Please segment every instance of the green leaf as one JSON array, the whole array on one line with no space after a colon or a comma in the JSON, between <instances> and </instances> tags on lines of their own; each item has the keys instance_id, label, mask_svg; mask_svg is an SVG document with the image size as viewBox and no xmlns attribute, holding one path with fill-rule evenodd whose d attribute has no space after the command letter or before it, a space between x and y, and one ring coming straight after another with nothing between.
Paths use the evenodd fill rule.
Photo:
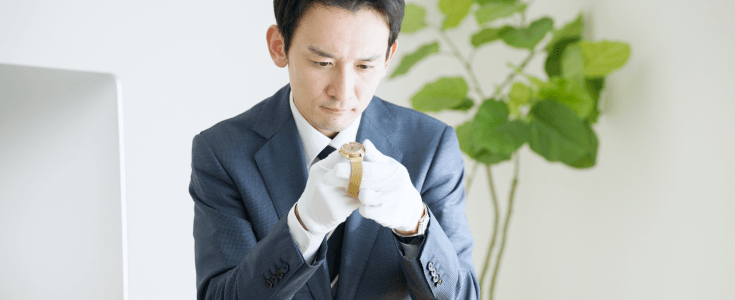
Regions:
<instances>
[{"instance_id":1,"label":"green leaf","mask_svg":"<svg viewBox=\"0 0 735 300\"><path fill-rule=\"evenodd\" d=\"M485 4L480 7L475 13L476 21L481 25L498 19L507 17L512 15L518 13L525 11L527 4L519 4L514 2L508 1L493 1Z\"/></svg>"},{"instance_id":2,"label":"green leaf","mask_svg":"<svg viewBox=\"0 0 735 300\"><path fill-rule=\"evenodd\" d=\"M561 76L561 67L562 55L567 46L582 39L582 33L583 25L582 14L579 14L577 18L573 22L568 23L558 30L554 31L553 35L546 47L548 55L545 64L545 70L549 78L556 76Z\"/></svg>"},{"instance_id":3,"label":"green leaf","mask_svg":"<svg viewBox=\"0 0 735 300\"><path fill-rule=\"evenodd\" d=\"M416 94L411 99L412 106L415 110L423 112L434 112L459 107L466 101L469 88L467 83L463 77L444 77L426 85Z\"/></svg>"},{"instance_id":4,"label":"green leaf","mask_svg":"<svg viewBox=\"0 0 735 300\"><path fill-rule=\"evenodd\" d=\"M402 57L399 65L393 72L390 76L390 79L406 73L417 63L423 59L431 55L439 52L439 42L434 42L434 43L422 45L421 47L414 52L406 55Z\"/></svg>"},{"instance_id":5,"label":"green leaf","mask_svg":"<svg viewBox=\"0 0 735 300\"><path fill-rule=\"evenodd\" d=\"M517 48L533 50L535 47L553 27L553 20L547 17L535 21L526 28L518 28L512 27L506 30L502 33L501 38L509 45Z\"/></svg>"},{"instance_id":6,"label":"green leaf","mask_svg":"<svg viewBox=\"0 0 735 300\"><path fill-rule=\"evenodd\" d=\"M489 131L479 133L475 133L478 137L476 141L477 145L489 151L489 152L510 155L521 147L528 139L527 125L523 122L518 120L511 121L507 121Z\"/></svg>"},{"instance_id":7,"label":"green leaf","mask_svg":"<svg viewBox=\"0 0 735 300\"><path fill-rule=\"evenodd\" d=\"M474 145L474 139L472 135L472 125L473 121L470 120L455 128L461 151L474 158L475 151L473 147Z\"/></svg>"},{"instance_id":8,"label":"green leaf","mask_svg":"<svg viewBox=\"0 0 735 300\"><path fill-rule=\"evenodd\" d=\"M574 40L578 40L582 38L583 23L582 14L579 14L577 19L566 24L558 30L554 31L553 35L546 48L547 52L551 52L555 50L554 48L556 44L564 40L570 39Z\"/></svg>"},{"instance_id":9,"label":"green leaf","mask_svg":"<svg viewBox=\"0 0 735 300\"><path fill-rule=\"evenodd\" d=\"M583 85L579 82L558 77L550 79L550 85L547 86L540 89L539 94L540 97L545 100L552 100L556 102L564 104L576 112L579 117L583 118L587 117L593 107L594 101L588 93Z\"/></svg>"},{"instance_id":10,"label":"green leaf","mask_svg":"<svg viewBox=\"0 0 735 300\"><path fill-rule=\"evenodd\" d=\"M508 157L527 141L527 129L525 123L518 121L509 121L508 118L509 111L507 103L490 99L483 102L476 114L472 124L471 131L476 152L478 151L478 147L487 151L488 155L493 153L492 157L500 159Z\"/></svg>"},{"instance_id":11,"label":"green leaf","mask_svg":"<svg viewBox=\"0 0 735 300\"><path fill-rule=\"evenodd\" d=\"M525 74L524 74L526 78L538 88L541 89L550 87L550 83L544 81L537 77L531 75Z\"/></svg>"},{"instance_id":12,"label":"green leaf","mask_svg":"<svg viewBox=\"0 0 735 300\"><path fill-rule=\"evenodd\" d=\"M477 33L472 36L471 41L472 45L477 48L484 44L492 42L501 38L501 34L506 30L510 28L510 26L506 26L501 28L486 28Z\"/></svg>"},{"instance_id":13,"label":"green leaf","mask_svg":"<svg viewBox=\"0 0 735 300\"><path fill-rule=\"evenodd\" d=\"M546 100L538 103L531 109L531 113L532 119L529 125L529 145L532 150L551 162L560 161L568 165L577 164L586 155L591 152L594 144L590 137L586 124L576 113L566 106L558 102Z\"/></svg>"},{"instance_id":14,"label":"green leaf","mask_svg":"<svg viewBox=\"0 0 735 300\"><path fill-rule=\"evenodd\" d=\"M472 99L466 98L465 97L464 101L457 105L449 109L463 111L465 112L474 106L474 102Z\"/></svg>"},{"instance_id":15,"label":"green leaf","mask_svg":"<svg viewBox=\"0 0 735 300\"><path fill-rule=\"evenodd\" d=\"M592 77L597 77L604 76L616 69L624 65L630 57L630 48L628 44L620 42L603 41L599 42L592 42L582 41L580 45L582 49L584 57L584 70L585 76Z\"/></svg>"},{"instance_id":16,"label":"green leaf","mask_svg":"<svg viewBox=\"0 0 735 300\"><path fill-rule=\"evenodd\" d=\"M593 108L589 115L587 116L586 120L591 123L596 123L600 114L599 107L599 100L601 92L604 87L604 81L605 83L604 77L600 77L596 78L586 78L585 81L586 88L588 92L594 101Z\"/></svg>"},{"instance_id":17,"label":"green leaf","mask_svg":"<svg viewBox=\"0 0 735 300\"><path fill-rule=\"evenodd\" d=\"M418 31L426 27L425 19L426 15L426 10L421 6L414 4L406 4L404 10L404 15L403 20L401 26L401 33L413 33Z\"/></svg>"},{"instance_id":18,"label":"green leaf","mask_svg":"<svg viewBox=\"0 0 735 300\"><path fill-rule=\"evenodd\" d=\"M461 151L465 153L473 159L484 164L490 165L509 160L512 156L505 154L495 153L477 146L475 142L476 134L473 133L473 119L456 128L456 131Z\"/></svg>"},{"instance_id":19,"label":"green leaf","mask_svg":"<svg viewBox=\"0 0 735 300\"><path fill-rule=\"evenodd\" d=\"M520 116L520 107L526 104L533 94L533 90L529 87L519 82L515 82L512 86L509 93L509 99L508 106L511 114L516 116Z\"/></svg>"},{"instance_id":20,"label":"green leaf","mask_svg":"<svg viewBox=\"0 0 735 300\"><path fill-rule=\"evenodd\" d=\"M439 0L439 3L438 3L440 10L446 17L443 24L443 28L446 29L452 28L458 26L461 22L468 14L472 4L472 0Z\"/></svg>"},{"instance_id":21,"label":"green leaf","mask_svg":"<svg viewBox=\"0 0 735 300\"><path fill-rule=\"evenodd\" d=\"M484 149L480 149L476 155L476 160L484 164L489 165L496 164L505 161L512 159L510 154L495 153Z\"/></svg>"},{"instance_id":22,"label":"green leaf","mask_svg":"<svg viewBox=\"0 0 735 300\"><path fill-rule=\"evenodd\" d=\"M546 82L539 78L535 76L526 73L516 66L508 62L508 66L513 69L516 74L523 76L528 79L531 83L539 89L548 88L552 87L550 83Z\"/></svg>"},{"instance_id":23,"label":"green leaf","mask_svg":"<svg viewBox=\"0 0 735 300\"><path fill-rule=\"evenodd\" d=\"M568 165L575 168L589 168L595 165L597 156L599 142L595 133L590 126L589 123L585 122L585 127L590 140L590 144L585 155L584 155L578 160L573 163L567 164Z\"/></svg>"},{"instance_id":24,"label":"green leaf","mask_svg":"<svg viewBox=\"0 0 735 300\"><path fill-rule=\"evenodd\" d=\"M575 38L568 38L560 40L554 44L549 44L552 49L548 53L547 58L545 62L545 70L549 78L562 75L561 67L562 57L564 51L568 45L578 42L581 38L577 37Z\"/></svg>"},{"instance_id":25,"label":"green leaf","mask_svg":"<svg viewBox=\"0 0 735 300\"><path fill-rule=\"evenodd\" d=\"M582 83L584 80L584 60L583 56L582 49L579 44L576 43L571 45L567 46L562 55L561 66L561 72L563 77L572 80Z\"/></svg>"},{"instance_id":26,"label":"green leaf","mask_svg":"<svg viewBox=\"0 0 735 300\"><path fill-rule=\"evenodd\" d=\"M490 99L483 102L476 113L474 120L474 127L480 132L489 132L508 120L509 110L507 104L501 101L497 101L493 99Z\"/></svg>"}]
</instances>

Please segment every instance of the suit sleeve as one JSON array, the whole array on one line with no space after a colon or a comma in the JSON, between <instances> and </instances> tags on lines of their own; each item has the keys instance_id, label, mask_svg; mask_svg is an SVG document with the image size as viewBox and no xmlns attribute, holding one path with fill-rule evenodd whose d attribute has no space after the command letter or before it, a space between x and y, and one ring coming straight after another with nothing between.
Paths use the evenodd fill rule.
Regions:
<instances>
[{"instance_id":1,"label":"suit sleeve","mask_svg":"<svg viewBox=\"0 0 735 300\"><path fill-rule=\"evenodd\" d=\"M418 248L418 255L412 258L404 256L402 267L407 280L410 296L414 299L480 299L479 285L471 254L474 242L470 230L465 211L464 164L455 130L448 126L443 133L442 138L428 172L421 195L428 208L430 221L423 240ZM397 248L400 243L395 238Z\"/></svg>"},{"instance_id":2,"label":"suit sleeve","mask_svg":"<svg viewBox=\"0 0 735 300\"><path fill-rule=\"evenodd\" d=\"M197 300L232 299L290 299L309 279L326 257L326 240L323 240L312 265L305 262L289 230L287 218L283 218L276 223L265 237L258 242L239 192L233 181L222 166L204 137L200 134L194 137L192 155L192 171L189 191L194 203L194 218L195 260L197 280Z\"/></svg>"}]
</instances>

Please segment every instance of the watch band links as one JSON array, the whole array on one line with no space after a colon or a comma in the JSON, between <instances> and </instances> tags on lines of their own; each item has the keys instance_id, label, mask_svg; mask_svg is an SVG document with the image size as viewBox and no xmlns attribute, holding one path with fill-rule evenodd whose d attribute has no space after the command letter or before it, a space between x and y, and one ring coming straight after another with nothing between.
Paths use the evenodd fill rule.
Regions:
<instances>
[{"instance_id":1,"label":"watch band links","mask_svg":"<svg viewBox=\"0 0 735 300\"><path fill-rule=\"evenodd\" d=\"M348 188L348 194L349 196L357 198L359 193L359 189L362 177L362 162L359 160L351 160L351 169L350 184Z\"/></svg>"}]
</instances>

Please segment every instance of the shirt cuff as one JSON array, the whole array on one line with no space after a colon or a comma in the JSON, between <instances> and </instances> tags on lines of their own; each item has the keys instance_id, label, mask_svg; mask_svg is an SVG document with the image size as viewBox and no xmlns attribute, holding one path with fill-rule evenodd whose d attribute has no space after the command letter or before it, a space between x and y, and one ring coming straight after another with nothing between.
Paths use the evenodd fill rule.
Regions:
<instances>
[{"instance_id":1,"label":"shirt cuff","mask_svg":"<svg viewBox=\"0 0 735 300\"><path fill-rule=\"evenodd\" d=\"M315 235L309 232L301 225L296 216L295 211L296 204L294 205L289 212L287 217L287 221L292 238L294 239L304 259L308 264L312 264L323 239L325 235Z\"/></svg>"},{"instance_id":2,"label":"shirt cuff","mask_svg":"<svg viewBox=\"0 0 735 300\"><path fill-rule=\"evenodd\" d=\"M391 229L395 236L399 237L408 238L421 236L425 235L425 232L428 227L430 221L430 217L427 221L426 226L420 231L415 234L408 236L400 234L394 229ZM424 211L428 219L428 208L426 204L422 203L424 207L425 211Z\"/></svg>"}]
</instances>

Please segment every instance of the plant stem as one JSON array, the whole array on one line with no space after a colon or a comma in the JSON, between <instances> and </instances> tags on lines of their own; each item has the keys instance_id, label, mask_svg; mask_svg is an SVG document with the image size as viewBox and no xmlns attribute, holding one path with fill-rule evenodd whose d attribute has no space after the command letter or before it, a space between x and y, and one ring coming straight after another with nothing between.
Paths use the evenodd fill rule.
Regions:
<instances>
[{"instance_id":1,"label":"plant stem","mask_svg":"<svg viewBox=\"0 0 735 300\"><path fill-rule=\"evenodd\" d=\"M475 91L481 99L479 100L485 100L485 97L478 80L475 74L469 61L462 56L457 47L454 43L444 31L438 26L430 26L435 29L444 40L450 47L455 56L460 62L465 69L468 74L468 76L472 82L473 86L475 87Z\"/></svg>"},{"instance_id":2,"label":"plant stem","mask_svg":"<svg viewBox=\"0 0 735 300\"><path fill-rule=\"evenodd\" d=\"M501 243L498 252L497 257L490 288L490 299L493 299L494 290L500 265L506 244L507 239L507 235L514 202L515 191L516 191L518 182L519 164L519 159L520 153L516 152L514 156L514 176L511 187L509 199L503 230Z\"/></svg>"},{"instance_id":3,"label":"plant stem","mask_svg":"<svg viewBox=\"0 0 735 300\"><path fill-rule=\"evenodd\" d=\"M492 97L492 98L496 98L500 96L501 91L511 83L517 74L517 72L511 72L496 90ZM534 57L536 53L535 51L531 51L518 67L520 71L523 71L528 64Z\"/></svg>"},{"instance_id":4,"label":"plant stem","mask_svg":"<svg viewBox=\"0 0 735 300\"><path fill-rule=\"evenodd\" d=\"M496 244L499 225L500 220L499 207L497 195L495 189L490 165L486 165L486 169L491 192L492 204L493 202L494 219L493 232L489 247L486 253L484 264L480 279L480 286L484 283L491 261L492 254ZM492 286L491 288L490 299L492 299Z\"/></svg>"},{"instance_id":5,"label":"plant stem","mask_svg":"<svg viewBox=\"0 0 735 300\"><path fill-rule=\"evenodd\" d=\"M465 197L466 199L469 198L469 194L472 182L475 177L476 172L479 166L479 164L477 161L473 160L473 162L474 164L470 173L470 176L468 176L467 183L465 190Z\"/></svg>"}]
</instances>

